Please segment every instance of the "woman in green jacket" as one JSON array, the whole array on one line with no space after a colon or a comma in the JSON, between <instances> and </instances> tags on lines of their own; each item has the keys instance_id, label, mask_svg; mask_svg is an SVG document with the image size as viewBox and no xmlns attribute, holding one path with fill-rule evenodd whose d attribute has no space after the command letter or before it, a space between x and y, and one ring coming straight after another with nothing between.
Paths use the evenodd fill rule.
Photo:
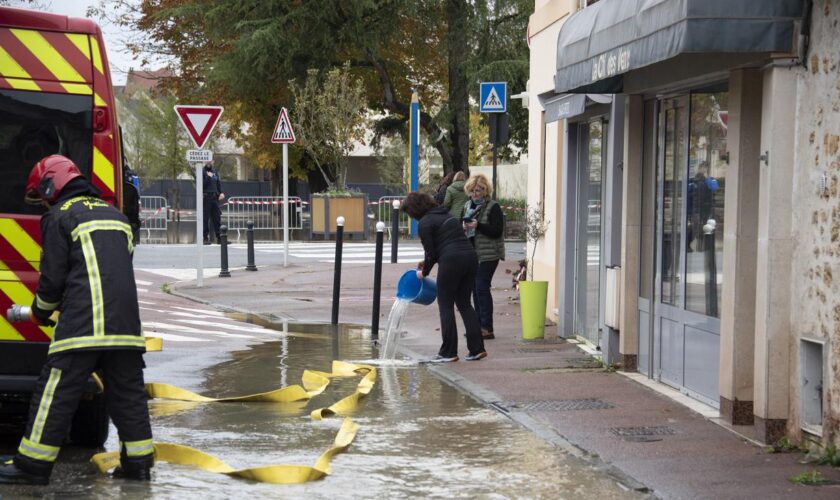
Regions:
<instances>
[{"instance_id":1,"label":"woman in green jacket","mask_svg":"<svg viewBox=\"0 0 840 500\"><path fill-rule=\"evenodd\" d=\"M470 199L464 189L465 181L465 175L461 170L455 174L452 182L446 190L443 206L448 210L453 217L460 219L462 216L464 205Z\"/></svg>"}]
</instances>

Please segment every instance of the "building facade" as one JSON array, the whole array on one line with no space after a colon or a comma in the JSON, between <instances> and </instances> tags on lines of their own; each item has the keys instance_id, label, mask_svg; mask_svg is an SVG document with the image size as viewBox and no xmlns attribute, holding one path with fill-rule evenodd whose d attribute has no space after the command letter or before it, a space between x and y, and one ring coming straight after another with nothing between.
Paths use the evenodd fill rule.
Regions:
<instances>
[{"instance_id":1,"label":"building facade","mask_svg":"<svg viewBox=\"0 0 840 500\"><path fill-rule=\"evenodd\" d=\"M538 0L530 22L531 70L529 85L529 205L542 203L552 224L550 234L537 245L536 277L551 280L549 306L561 337L576 336L601 351L606 361L642 373L718 409L722 418L735 425L753 426L753 437L770 444L785 436L837 442L840 411L840 287L832 281L840 267L840 0L602 0L587 6L575 0Z\"/></svg>"}]
</instances>

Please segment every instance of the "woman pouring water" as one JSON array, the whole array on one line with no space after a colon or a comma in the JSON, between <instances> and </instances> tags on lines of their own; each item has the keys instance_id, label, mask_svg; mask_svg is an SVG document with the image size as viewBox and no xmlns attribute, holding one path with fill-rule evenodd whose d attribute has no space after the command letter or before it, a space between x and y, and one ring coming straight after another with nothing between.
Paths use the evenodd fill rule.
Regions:
<instances>
[{"instance_id":1,"label":"woman pouring water","mask_svg":"<svg viewBox=\"0 0 840 500\"><path fill-rule=\"evenodd\" d=\"M402 208L412 218L419 221L418 230L425 254L423 261L418 264L417 277L423 279L428 276L435 264L439 265L437 280L437 295L441 325L442 344L438 354L430 361L437 363L453 362L458 361L458 339L454 308L457 307L466 329L466 337L469 354L465 359L469 361L479 360L487 356L483 343L478 317L470 302L478 266L475 250L465 236L460 219L451 216L447 209L438 205L430 195L413 192L408 194Z\"/></svg>"}]
</instances>

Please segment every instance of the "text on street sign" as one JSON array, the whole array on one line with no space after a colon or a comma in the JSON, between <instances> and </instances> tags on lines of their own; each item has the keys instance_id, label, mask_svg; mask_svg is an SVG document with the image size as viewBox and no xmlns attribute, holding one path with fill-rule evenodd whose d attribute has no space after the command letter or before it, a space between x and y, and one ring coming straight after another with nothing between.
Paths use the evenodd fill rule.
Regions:
<instances>
[{"instance_id":1,"label":"text on street sign","mask_svg":"<svg viewBox=\"0 0 840 500\"><path fill-rule=\"evenodd\" d=\"M207 163L213 161L213 154L211 150L197 149L199 150L187 150L186 154L186 158L188 162L200 162Z\"/></svg>"}]
</instances>

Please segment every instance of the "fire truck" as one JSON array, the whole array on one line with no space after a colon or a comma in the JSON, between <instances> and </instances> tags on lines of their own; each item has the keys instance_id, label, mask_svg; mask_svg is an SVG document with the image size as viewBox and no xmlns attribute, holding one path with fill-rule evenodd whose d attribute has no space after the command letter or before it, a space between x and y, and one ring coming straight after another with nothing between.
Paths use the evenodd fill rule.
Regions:
<instances>
[{"instance_id":1,"label":"fire truck","mask_svg":"<svg viewBox=\"0 0 840 500\"><path fill-rule=\"evenodd\" d=\"M31 394L46 357L53 330L30 322L8 322L4 313L12 304L31 305L37 287L41 249L40 218L46 207L24 204L24 192L29 172L38 160L52 154L60 154L70 158L101 192L104 200L122 209L123 202L137 208L136 190L124 187L121 141L107 57L101 29L92 20L21 9L0 7L0 433L19 433L26 421ZM75 416L69 440L77 444L99 446L106 441L109 425L104 397L92 378Z\"/></svg>"}]
</instances>

